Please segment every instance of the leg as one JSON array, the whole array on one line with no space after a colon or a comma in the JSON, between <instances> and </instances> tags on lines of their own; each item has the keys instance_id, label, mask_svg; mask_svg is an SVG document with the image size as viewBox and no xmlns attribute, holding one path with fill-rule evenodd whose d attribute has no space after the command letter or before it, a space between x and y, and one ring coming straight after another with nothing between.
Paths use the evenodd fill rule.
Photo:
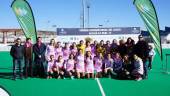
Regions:
<instances>
[{"instance_id":1,"label":"leg","mask_svg":"<svg viewBox=\"0 0 170 96\"><path fill-rule=\"evenodd\" d=\"M17 68L16 63L17 65L17 60L15 59L13 59L13 78L15 81L16 77L16 72Z\"/></svg>"},{"instance_id":2,"label":"leg","mask_svg":"<svg viewBox=\"0 0 170 96\"><path fill-rule=\"evenodd\" d=\"M28 76L28 68L29 60L27 59L25 59L25 78L29 77Z\"/></svg>"},{"instance_id":3,"label":"leg","mask_svg":"<svg viewBox=\"0 0 170 96\"><path fill-rule=\"evenodd\" d=\"M77 78L80 79L80 74L81 73L77 72Z\"/></svg>"},{"instance_id":4,"label":"leg","mask_svg":"<svg viewBox=\"0 0 170 96\"><path fill-rule=\"evenodd\" d=\"M90 73L87 73L87 77L89 80L90 77Z\"/></svg>"},{"instance_id":5,"label":"leg","mask_svg":"<svg viewBox=\"0 0 170 96\"><path fill-rule=\"evenodd\" d=\"M94 78L94 74L93 73L89 73L91 74L91 78Z\"/></svg>"},{"instance_id":6,"label":"leg","mask_svg":"<svg viewBox=\"0 0 170 96\"><path fill-rule=\"evenodd\" d=\"M20 79L23 79L23 60L21 58L18 62L19 65L19 69Z\"/></svg>"},{"instance_id":7,"label":"leg","mask_svg":"<svg viewBox=\"0 0 170 96\"><path fill-rule=\"evenodd\" d=\"M32 59L29 59L29 71L30 75L29 73L30 77L33 77L33 70Z\"/></svg>"},{"instance_id":8,"label":"leg","mask_svg":"<svg viewBox=\"0 0 170 96\"><path fill-rule=\"evenodd\" d=\"M143 78L146 79L148 78L148 67L145 61L144 66L144 73Z\"/></svg>"}]
</instances>

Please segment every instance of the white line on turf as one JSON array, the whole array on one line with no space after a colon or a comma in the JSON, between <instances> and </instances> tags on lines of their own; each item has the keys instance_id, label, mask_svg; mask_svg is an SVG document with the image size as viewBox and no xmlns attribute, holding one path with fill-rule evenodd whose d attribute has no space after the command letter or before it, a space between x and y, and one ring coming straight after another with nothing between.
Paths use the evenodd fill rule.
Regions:
<instances>
[{"instance_id":1,"label":"white line on turf","mask_svg":"<svg viewBox=\"0 0 170 96\"><path fill-rule=\"evenodd\" d=\"M102 96L106 96L102 86L99 79L97 77L96 79L101 92Z\"/></svg>"}]
</instances>

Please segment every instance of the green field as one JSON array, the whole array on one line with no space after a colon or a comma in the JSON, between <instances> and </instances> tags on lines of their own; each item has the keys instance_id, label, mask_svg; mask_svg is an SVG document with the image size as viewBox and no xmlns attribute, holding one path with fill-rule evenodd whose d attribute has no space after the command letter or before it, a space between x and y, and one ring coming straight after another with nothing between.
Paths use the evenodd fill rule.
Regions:
<instances>
[{"instance_id":1,"label":"green field","mask_svg":"<svg viewBox=\"0 0 170 96\"><path fill-rule=\"evenodd\" d=\"M11 75L12 69L11 71L12 64L12 60L8 52L0 52L0 84L10 92L12 96L101 96L101 94L97 81L93 79L87 80L88 79L82 80L68 80L70 79L62 80L50 79L50 80L35 78L31 78L24 80L19 80L15 81L11 80ZM161 69L162 65L163 62L164 65L165 63L165 57L161 64L158 54L154 57L153 68L154 69L149 72L149 77L147 80L143 80L139 82L138 82L131 80L118 80L105 78L99 79L104 91L106 95L107 96L170 96L170 75L164 74L163 74ZM170 50L165 49L166 50L163 50L164 54L164 58L166 53L170 54ZM170 57L168 57L169 59L169 66L170 64Z\"/></svg>"}]
</instances>

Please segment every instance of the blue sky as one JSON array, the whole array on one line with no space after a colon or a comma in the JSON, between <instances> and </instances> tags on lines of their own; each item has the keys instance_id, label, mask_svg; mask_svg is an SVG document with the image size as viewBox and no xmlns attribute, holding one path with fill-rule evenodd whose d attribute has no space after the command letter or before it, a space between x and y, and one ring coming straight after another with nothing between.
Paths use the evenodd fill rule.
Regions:
<instances>
[{"instance_id":1,"label":"blue sky","mask_svg":"<svg viewBox=\"0 0 170 96\"><path fill-rule=\"evenodd\" d=\"M80 27L80 22L81 0L27 0L30 4L33 10L34 15L35 17L37 29L46 30L54 30L56 29L52 27L52 25L56 25L58 27L70 27L68 28L76 27ZM138 26L142 28L143 29L145 29L143 22L140 17L134 5L133 4L133 0L90 0L91 4L90 13L90 26L93 27L98 27L98 25L102 25L105 27L125 27ZM13 0L0 0L0 13L1 11L0 18L0 28L20 28L20 27L12 10L10 6ZM165 26L170 26L170 10L169 12L170 6L170 0L152 0L154 4L157 11L160 25L161 29L164 29Z\"/></svg>"}]
</instances>

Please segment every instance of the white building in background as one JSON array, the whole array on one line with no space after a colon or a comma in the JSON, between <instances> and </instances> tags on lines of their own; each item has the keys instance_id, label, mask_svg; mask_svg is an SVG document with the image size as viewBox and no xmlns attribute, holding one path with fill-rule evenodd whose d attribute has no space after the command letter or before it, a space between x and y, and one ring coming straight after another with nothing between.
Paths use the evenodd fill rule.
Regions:
<instances>
[{"instance_id":1,"label":"white building in background","mask_svg":"<svg viewBox=\"0 0 170 96\"><path fill-rule=\"evenodd\" d=\"M113 39L121 40L119 39L128 40L126 39L130 37L133 38L136 42L138 39L138 35L142 34L141 33L140 27L115 27L111 28L57 28L57 41L59 41L63 43L67 42L70 43L74 42L78 43L81 40L85 40L86 38L90 38L94 41L95 40L99 41L102 40L106 41L108 40L112 42Z\"/></svg>"}]
</instances>

